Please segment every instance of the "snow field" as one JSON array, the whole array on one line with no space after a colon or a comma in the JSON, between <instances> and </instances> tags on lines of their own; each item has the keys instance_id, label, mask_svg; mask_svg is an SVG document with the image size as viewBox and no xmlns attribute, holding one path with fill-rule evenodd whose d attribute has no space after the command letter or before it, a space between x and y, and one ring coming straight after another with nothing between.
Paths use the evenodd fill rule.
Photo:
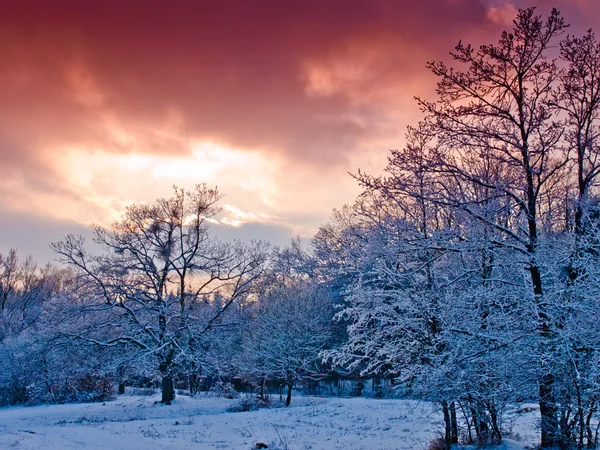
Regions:
<instances>
[{"instance_id":1,"label":"snow field","mask_svg":"<svg viewBox=\"0 0 600 450\"><path fill-rule=\"evenodd\" d=\"M424 450L441 429L441 415L431 403L408 400L387 400L360 398L336 398L294 397L290 408L274 408L242 413L227 412L227 408L238 401L202 396L194 398L181 396L169 407L154 402L156 397L124 396L106 403L57 405L32 407L12 407L0 409L0 449L44 449L48 450L103 449L127 450L148 449L252 449L260 442L267 444L268 448L281 450L334 449L346 450L407 449ZM521 449L528 440L535 441L535 413L528 413L519 416L514 428L521 438L521 442L507 441L505 447Z\"/></svg>"}]
</instances>

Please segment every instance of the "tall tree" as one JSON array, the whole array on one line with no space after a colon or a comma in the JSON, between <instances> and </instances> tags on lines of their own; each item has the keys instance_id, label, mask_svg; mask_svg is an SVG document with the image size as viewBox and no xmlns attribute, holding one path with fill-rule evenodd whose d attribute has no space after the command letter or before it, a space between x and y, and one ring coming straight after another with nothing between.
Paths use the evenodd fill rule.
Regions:
<instances>
[{"instance_id":1,"label":"tall tree","mask_svg":"<svg viewBox=\"0 0 600 450\"><path fill-rule=\"evenodd\" d=\"M576 179L575 218L575 233L580 237L588 228L591 196L597 184L597 179L600 172L600 145L597 141L600 137L600 44L590 29L583 37L568 36L561 43L561 59L569 65L561 75L560 82L555 90L553 105L565 118L564 122L568 139L567 144L572 152Z\"/></svg>"},{"instance_id":2,"label":"tall tree","mask_svg":"<svg viewBox=\"0 0 600 450\"><path fill-rule=\"evenodd\" d=\"M7 255L0 254L0 311L4 310L8 301L10 296L15 292L19 280L18 267L19 263L16 249L11 249Z\"/></svg>"},{"instance_id":3,"label":"tall tree","mask_svg":"<svg viewBox=\"0 0 600 450\"><path fill-rule=\"evenodd\" d=\"M305 380L318 380L324 377L323 371L320 365L320 353L332 339L332 328L333 306L326 289L310 281L297 279L266 286L254 306L244 346L251 371L256 372L261 378L279 382L287 387L286 406L290 405L293 387L297 382Z\"/></svg>"},{"instance_id":4,"label":"tall tree","mask_svg":"<svg viewBox=\"0 0 600 450\"><path fill-rule=\"evenodd\" d=\"M192 192L176 189L173 198L159 200L152 204L129 206L121 219L108 230L96 226L95 241L104 250L101 255L93 256L86 251L83 238L71 235L52 246L62 261L73 267L77 275L76 287L83 304L82 310L89 316L88 327L72 337L105 346L128 344L135 346L144 353L153 355L162 378L162 402L169 403L174 397L172 372L178 363L187 358L201 336L219 325L225 311L234 302L250 293L253 283L260 275L266 258L266 244L259 242L245 244L238 242L223 244L210 237L207 220L219 212L216 204L221 197L217 190L199 184Z\"/></svg>"},{"instance_id":5,"label":"tall tree","mask_svg":"<svg viewBox=\"0 0 600 450\"><path fill-rule=\"evenodd\" d=\"M436 201L461 209L502 233L504 246L512 248L522 259L530 278L540 340L541 364L539 368L539 399L541 418L541 444L544 448L556 445L557 420L554 393L554 373L543 356L544 350L553 338L553 326L547 310L538 250L541 232L551 231L552 223L545 220L556 193L554 189L568 161L561 149L562 128L554 118L550 107L553 86L558 82L561 71L549 57L550 47L567 26L558 11L554 9L545 22L530 8L519 11L512 32L503 32L498 44L482 45L477 51L470 45L458 44L451 57L465 70L454 69L441 62L432 62L427 65L439 79L437 88L438 98L436 102L418 100L428 118L431 132L437 135L439 142L438 174L460 185L486 187L490 199L501 197L509 202L511 214L508 222L501 222L477 212L470 201L465 201L460 189L439 189ZM470 162L476 157L491 160L504 175L491 183Z\"/></svg>"}]
</instances>

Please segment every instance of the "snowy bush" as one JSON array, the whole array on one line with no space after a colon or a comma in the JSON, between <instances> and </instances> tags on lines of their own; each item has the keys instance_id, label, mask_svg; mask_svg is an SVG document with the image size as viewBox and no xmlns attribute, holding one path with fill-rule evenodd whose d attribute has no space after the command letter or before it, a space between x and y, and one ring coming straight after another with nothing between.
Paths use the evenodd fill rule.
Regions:
<instances>
[{"instance_id":1,"label":"snowy bush","mask_svg":"<svg viewBox=\"0 0 600 450\"><path fill-rule=\"evenodd\" d=\"M262 398L258 396L252 395L244 395L234 404L228 407L226 411L233 412L240 412L255 411L261 408L267 408L271 406L271 401L267 398Z\"/></svg>"},{"instance_id":2,"label":"snowy bush","mask_svg":"<svg viewBox=\"0 0 600 450\"><path fill-rule=\"evenodd\" d=\"M4 368L0 373L0 405L15 404L64 403L105 401L113 397L114 380L103 371L99 369L102 359L100 355L88 348L70 347L65 343L57 347L56 340L36 340L24 337L7 340L0 344L0 359Z\"/></svg>"},{"instance_id":3,"label":"snowy bush","mask_svg":"<svg viewBox=\"0 0 600 450\"><path fill-rule=\"evenodd\" d=\"M211 395L223 397L229 399L236 399L240 397L240 393L236 390L232 384L228 382L218 381L209 391Z\"/></svg>"}]
</instances>

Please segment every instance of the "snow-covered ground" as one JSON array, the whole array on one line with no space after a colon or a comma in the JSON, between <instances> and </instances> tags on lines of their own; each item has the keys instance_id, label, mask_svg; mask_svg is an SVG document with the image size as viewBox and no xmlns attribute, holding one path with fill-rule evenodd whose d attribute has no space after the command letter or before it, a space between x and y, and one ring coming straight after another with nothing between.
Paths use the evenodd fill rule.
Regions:
<instances>
[{"instance_id":1,"label":"snow-covered ground","mask_svg":"<svg viewBox=\"0 0 600 450\"><path fill-rule=\"evenodd\" d=\"M289 450L320 449L411 449L424 450L441 429L441 415L432 404L409 400L385 400L358 398L334 398L294 397L290 408L275 408L241 413L227 412L227 408L239 401L203 396L195 398L180 396L170 407L154 403L156 397L122 396L116 400L104 403L0 408L0 449L44 449L48 450L91 449L236 449L249 450L255 448L258 442L267 444L269 449ZM535 412L519 414L513 431L521 436L519 442L508 441L506 447L519 448L535 441Z\"/></svg>"}]
</instances>

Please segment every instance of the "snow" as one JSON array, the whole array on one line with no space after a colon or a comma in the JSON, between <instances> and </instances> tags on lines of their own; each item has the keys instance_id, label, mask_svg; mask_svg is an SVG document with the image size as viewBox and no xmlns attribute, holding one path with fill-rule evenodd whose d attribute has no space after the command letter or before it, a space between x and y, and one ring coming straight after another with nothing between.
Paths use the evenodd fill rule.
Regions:
<instances>
[{"instance_id":1,"label":"snow","mask_svg":"<svg viewBox=\"0 0 600 450\"><path fill-rule=\"evenodd\" d=\"M122 396L116 400L104 403L0 408L0 449L45 449L49 450L92 449L125 449L130 450L158 448L165 449L253 449L259 441L266 444L271 449L303 450L308 449L426 449L429 442L441 431L441 415L432 404L413 400L389 400L357 398L294 397L290 408L274 408L242 413L227 412L227 408L238 401L204 396L194 397L179 396L170 407L155 403L156 397ZM526 441L535 439L535 412L518 415L513 432L520 434L520 441L508 440L501 447L511 450L523 449Z\"/></svg>"}]
</instances>

